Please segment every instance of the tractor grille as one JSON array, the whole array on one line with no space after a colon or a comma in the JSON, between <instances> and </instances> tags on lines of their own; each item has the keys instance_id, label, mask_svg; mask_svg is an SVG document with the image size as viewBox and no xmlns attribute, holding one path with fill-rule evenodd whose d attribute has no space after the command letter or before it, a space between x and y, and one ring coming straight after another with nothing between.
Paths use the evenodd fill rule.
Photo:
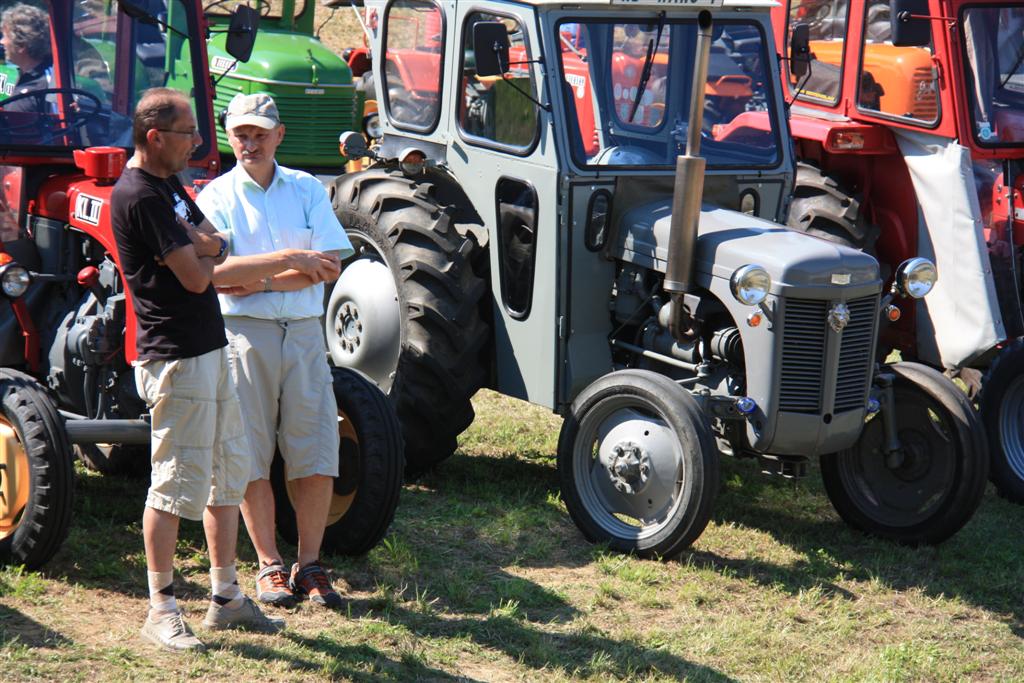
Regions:
<instances>
[{"instance_id":1,"label":"tractor grille","mask_svg":"<svg viewBox=\"0 0 1024 683\"><path fill-rule=\"evenodd\" d=\"M328 88L324 95L312 96L301 94L274 95L282 121L287 125L287 134L282 144L282 151L289 153L297 153L301 150L312 151L321 154L328 150L337 151L339 134L346 131L359 130L354 114L355 102L355 90L351 88Z\"/></svg>"},{"instance_id":2,"label":"tractor grille","mask_svg":"<svg viewBox=\"0 0 1024 683\"><path fill-rule=\"evenodd\" d=\"M833 413L838 413L863 407L866 402L869 378L873 360L872 352L878 314L878 297L871 296L852 300L847 303L851 313L851 322L842 333Z\"/></svg>"},{"instance_id":3,"label":"tractor grille","mask_svg":"<svg viewBox=\"0 0 1024 683\"><path fill-rule=\"evenodd\" d=\"M840 335L832 332L827 321L828 312L836 302L827 300L785 299L783 313L783 327L784 333L779 394L779 410L788 412L814 414L826 411L837 413L862 408L865 404L873 363L873 352L878 316L878 295L872 295L845 302L851 313L850 322ZM830 388L835 388L832 396L826 393Z\"/></svg>"},{"instance_id":4,"label":"tractor grille","mask_svg":"<svg viewBox=\"0 0 1024 683\"><path fill-rule=\"evenodd\" d=\"M782 353L781 376L779 395L779 406L782 411L802 413L818 413L821 409L828 326L826 320L829 302L824 300L810 300L790 299L785 301L784 323L783 328L785 336Z\"/></svg>"},{"instance_id":5,"label":"tractor grille","mask_svg":"<svg viewBox=\"0 0 1024 683\"><path fill-rule=\"evenodd\" d=\"M317 164L329 161L340 164L343 160L338 150L338 137L343 132L361 129L361 118L357 121L355 86L341 87L326 87L324 95L306 95L303 88L243 81L226 78L217 87L214 108L215 115L227 109L230 100L238 92L270 92L277 104L282 122L287 126L287 132L277 154L280 160L290 163L302 164L303 160L314 159ZM223 148L227 148L226 133L217 125L218 140Z\"/></svg>"},{"instance_id":6,"label":"tractor grille","mask_svg":"<svg viewBox=\"0 0 1024 683\"><path fill-rule=\"evenodd\" d=\"M913 117L923 121L936 121L938 114L937 87L938 88L937 78L933 68L929 66L916 68L912 80L913 93L915 93Z\"/></svg>"}]
</instances>

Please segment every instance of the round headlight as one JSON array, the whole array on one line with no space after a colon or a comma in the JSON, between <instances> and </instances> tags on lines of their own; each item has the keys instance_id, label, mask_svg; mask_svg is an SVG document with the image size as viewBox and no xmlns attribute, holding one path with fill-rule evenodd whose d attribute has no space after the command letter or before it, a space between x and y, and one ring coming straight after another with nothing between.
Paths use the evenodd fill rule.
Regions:
<instances>
[{"instance_id":1,"label":"round headlight","mask_svg":"<svg viewBox=\"0 0 1024 683\"><path fill-rule=\"evenodd\" d=\"M937 279L937 270L935 264L926 258L916 257L903 262L897 269L896 278L896 285L901 294L919 299L925 297L932 289Z\"/></svg>"},{"instance_id":2,"label":"round headlight","mask_svg":"<svg viewBox=\"0 0 1024 683\"><path fill-rule=\"evenodd\" d=\"M767 271L761 266L749 264L738 268L733 274L730 281L732 293L739 302L748 305L756 305L764 301L768 294L771 286L771 278Z\"/></svg>"},{"instance_id":3,"label":"round headlight","mask_svg":"<svg viewBox=\"0 0 1024 683\"><path fill-rule=\"evenodd\" d=\"M27 290L32 281L28 270L23 266L16 264L11 264L4 268L0 280L3 292L7 297L14 298L22 296Z\"/></svg>"},{"instance_id":4,"label":"round headlight","mask_svg":"<svg viewBox=\"0 0 1024 683\"><path fill-rule=\"evenodd\" d=\"M365 117L363 121L363 131L366 137L371 140L376 140L381 138L383 134L383 131L379 115L374 113Z\"/></svg>"}]
</instances>

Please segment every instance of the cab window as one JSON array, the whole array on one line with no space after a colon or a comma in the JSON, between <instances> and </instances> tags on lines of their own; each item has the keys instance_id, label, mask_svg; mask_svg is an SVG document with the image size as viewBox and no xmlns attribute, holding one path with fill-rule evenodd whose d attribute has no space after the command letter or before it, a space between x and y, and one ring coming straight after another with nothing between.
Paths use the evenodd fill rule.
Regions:
<instances>
[{"instance_id":1,"label":"cab window","mask_svg":"<svg viewBox=\"0 0 1024 683\"><path fill-rule=\"evenodd\" d=\"M877 112L880 116L904 119L928 125L937 123L939 114L937 72L933 62L934 43L924 46L896 46L892 44L889 4L887 0L879 0L866 4L862 59L857 96L858 107L868 113Z\"/></svg>"},{"instance_id":2,"label":"cab window","mask_svg":"<svg viewBox=\"0 0 1024 683\"><path fill-rule=\"evenodd\" d=\"M798 79L790 71L789 60L784 61L788 83L792 91L799 91L799 97L816 101L837 102L841 91L841 78L848 14L848 0L794 0L790 3L786 45L790 44L794 27L801 24L808 26L810 43L811 63L807 75Z\"/></svg>"},{"instance_id":3,"label":"cab window","mask_svg":"<svg viewBox=\"0 0 1024 683\"><path fill-rule=\"evenodd\" d=\"M466 136L482 144L493 143L514 152L528 150L536 138L538 127L537 105L529 97L537 98L537 88L532 75L529 55L522 27L516 19L475 11L468 16L463 30L462 87L458 108L458 119L460 128ZM509 71L504 76L482 77L477 74L473 49L473 28L478 22L504 22L509 36Z\"/></svg>"},{"instance_id":4,"label":"cab window","mask_svg":"<svg viewBox=\"0 0 1024 683\"><path fill-rule=\"evenodd\" d=\"M384 53L384 78L383 91L389 119L398 127L420 132L428 132L435 128L439 119L442 66L444 47L444 24L440 7L424 0L398 0L389 5L385 18Z\"/></svg>"}]
</instances>

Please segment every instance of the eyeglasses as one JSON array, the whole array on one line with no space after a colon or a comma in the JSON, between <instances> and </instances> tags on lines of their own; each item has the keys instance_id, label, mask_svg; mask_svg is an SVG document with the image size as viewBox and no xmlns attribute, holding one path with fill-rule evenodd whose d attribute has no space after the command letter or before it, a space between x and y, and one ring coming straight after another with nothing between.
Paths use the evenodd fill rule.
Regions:
<instances>
[{"instance_id":1,"label":"eyeglasses","mask_svg":"<svg viewBox=\"0 0 1024 683\"><path fill-rule=\"evenodd\" d=\"M194 136L198 133L198 129L194 128L189 130L180 130L161 128L157 128L156 131L163 132L174 133L183 135Z\"/></svg>"}]
</instances>

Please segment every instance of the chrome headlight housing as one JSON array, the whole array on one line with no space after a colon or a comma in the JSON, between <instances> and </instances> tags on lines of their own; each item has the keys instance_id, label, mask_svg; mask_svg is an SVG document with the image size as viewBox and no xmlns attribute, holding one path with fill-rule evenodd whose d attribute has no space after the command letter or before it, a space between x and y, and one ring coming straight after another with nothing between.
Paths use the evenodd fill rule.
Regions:
<instances>
[{"instance_id":1,"label":"chrome headlight housing","mask_svg":"<svg viewBox=\"0 0 1024 683\"><path fill-rule=\"evenodd\" d=\"M381 138L383 134L383 128L378 113L372 113L363 118L363 132L368 140L377 140Z\"/></svg>"},{"instance_id":2,"label":"chrome headlight housing","mask_svg":"<svg viewBox=\"0 0 1024 683\"><path fill-rule=\"evenodd\" d=\"M10 263L0 268L0 282L4 295L12 299L20 297L24 295L31 283L31 276L27 268L17 263Z\"/></svg>"},{"instance_id":3,"label":"chrome headlight housing","mask_svg":"<svg viewBox=\"0 0 1024 683\"><path fill-rule=\"evenodd\" d=\"M733 295L739 302L748 305L757 305L764 301L768 295L771 287L771 277L763 267L753 264L747 264L737 269L730 278L730 284Z\"/></svg>"},{"instance_id":4,"label":"chrome headlight housing","mask_svg":"<svg viewBox=\"0 0 1024 683\"><path fill-rule=\"evenodd\" d=\"M894 282L894 286L899 294L918 299L925 297L932 289L937 279L937 270L935 264L928 259L921 257L916 257L904 261L897 269Z\"/></svg>"}]
</instances>

